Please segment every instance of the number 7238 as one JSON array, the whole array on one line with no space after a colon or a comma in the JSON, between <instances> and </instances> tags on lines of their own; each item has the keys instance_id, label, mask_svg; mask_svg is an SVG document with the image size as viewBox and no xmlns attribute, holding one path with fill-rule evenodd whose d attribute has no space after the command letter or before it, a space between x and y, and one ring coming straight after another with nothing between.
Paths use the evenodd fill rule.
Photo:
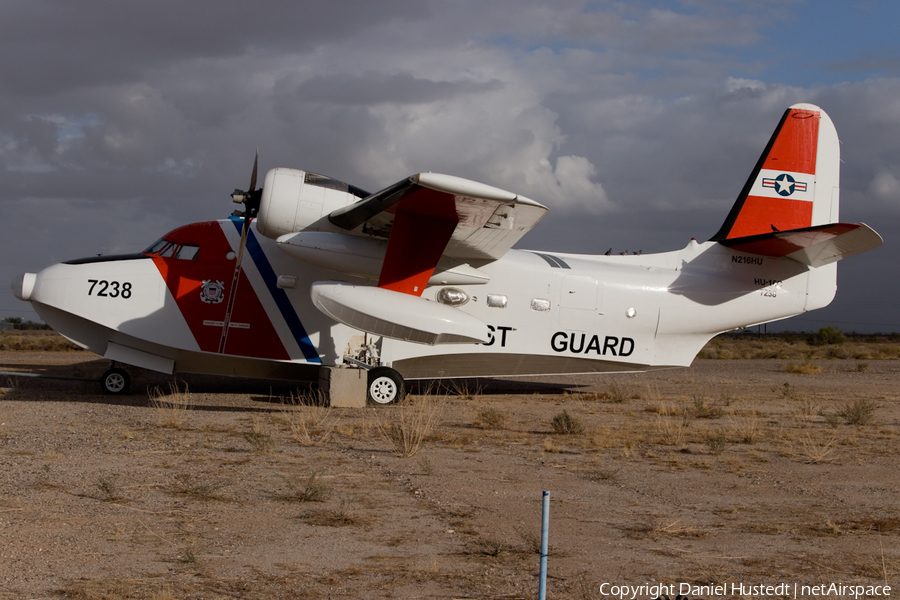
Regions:
<instances>
[{"instance_id":1,"label":"number 7238","mask_svg":"<svg viewBox=\"0 0 900 600\"><path fill-rule=\"evenodd\" d=\"M124 282L91 279L87 280L90 285L88 292L89 296L93 295L103 297L108 297L115 298L120 297L128 300L132 295L132 284L129 282Z\"/></svg>"}]
</instances>

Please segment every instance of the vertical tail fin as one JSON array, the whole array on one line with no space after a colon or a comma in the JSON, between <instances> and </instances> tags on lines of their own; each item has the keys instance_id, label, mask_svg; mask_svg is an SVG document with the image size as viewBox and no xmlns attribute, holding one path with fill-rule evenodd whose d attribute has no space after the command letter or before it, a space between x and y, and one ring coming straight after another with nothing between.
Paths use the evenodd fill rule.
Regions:
<instances>
[{"instance_id":1,"label":"vertical tail fin","mask_svg":"<svg viewBox=\"0 0 900 600\"><path fill-rule=\"evenodd\" d=\"M833 223L838 220L840 147L836 131L829 116L818 107L810 104L795 104L786 111L721 228L710 240L720 242L731 239L792 230Z\"/></svg>"}]
</instances>

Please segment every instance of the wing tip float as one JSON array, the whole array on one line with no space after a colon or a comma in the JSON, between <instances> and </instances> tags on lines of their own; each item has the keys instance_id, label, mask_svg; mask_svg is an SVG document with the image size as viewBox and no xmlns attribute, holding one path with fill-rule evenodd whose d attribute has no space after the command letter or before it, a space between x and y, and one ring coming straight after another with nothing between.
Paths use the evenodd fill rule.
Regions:
<instances>
[{"instance_id":1,"label":"wing tip float","mask_svg":"<svg viewBox=\"0 0 900 600\"><path fill-rule=\"evenodd\" d=\"M322 280L311 285L311 297L314 304L319 310L340 322L357 329L385 337L429 345L463 343L461 344L484 343L489 341L488 327L480 319L446 305L427 301L415 296L377 287Z\"/></svg>"}]
</instances>

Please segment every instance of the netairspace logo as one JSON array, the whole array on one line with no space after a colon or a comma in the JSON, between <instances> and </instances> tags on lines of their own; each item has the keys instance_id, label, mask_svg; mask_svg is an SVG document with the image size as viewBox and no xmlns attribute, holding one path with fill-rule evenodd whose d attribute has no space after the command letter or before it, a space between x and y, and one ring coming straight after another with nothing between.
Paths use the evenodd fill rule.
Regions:
<instances>
[{"instance_id":1,"label":"netairspace logo","mask_svg":"<svg viewBox=\"0 0 900 600\"><path fill-rule=\"evenodd\" d=\"M782 583L771 585L759 585L740 583L701 585L694 585L687 583L667 584L622 585L607 583L602 583L599 590L600 595L630 600L661 599L668 600L670 596L679 600L689 600L693 598L708 597L740 596L792 598L825 597L861 599L865 597L872 598L887 598L891 596L891 586L883 585L853 585L838 583L824 583L816 585L808 585L796 583Z\"/></svg>"}]
</instances>

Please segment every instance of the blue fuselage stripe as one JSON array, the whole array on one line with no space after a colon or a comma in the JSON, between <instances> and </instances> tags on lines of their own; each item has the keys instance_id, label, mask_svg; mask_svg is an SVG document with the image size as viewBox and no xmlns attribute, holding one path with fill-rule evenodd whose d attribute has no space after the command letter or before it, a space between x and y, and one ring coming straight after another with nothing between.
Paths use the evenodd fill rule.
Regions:
<instances>
[{"instance_id":1,"label":"blue fuselage stripe","mask_svg":"<svg viewBox=\"0 0 900 600\"><path fill-rule=\"evenodd\" d=\"M249 253L261 276L304 356L309 362L322 363L318 353L310 340L285 291L277 287L277 277L257 239L251 229L248 234L246 249ZM240 234L243 226L242 220L234 219L232 221Z\"/></svg>"}]
</instances>

